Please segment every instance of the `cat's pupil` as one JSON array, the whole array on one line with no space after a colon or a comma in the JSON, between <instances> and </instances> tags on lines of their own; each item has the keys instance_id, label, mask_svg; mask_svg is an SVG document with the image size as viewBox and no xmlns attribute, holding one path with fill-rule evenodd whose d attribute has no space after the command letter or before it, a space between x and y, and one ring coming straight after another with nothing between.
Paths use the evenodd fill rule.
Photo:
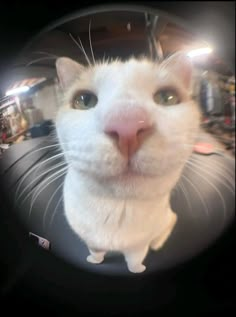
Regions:
<instances>
[{"instance_id":1,"label":"cat's pupil","mask_svg":"<svg viewBox=\"0 0 236 317\"><path fill-rule=\"evenodd\" d=\"M166 93L167 94L163 94L163 100L166 102L171 102L173 100L174 96L170 94Z\"/></svg>"},{"instance_id":2,"label":"cat's pupil","mask_svg":"<svg viewBox=\"0 0 236 317\"><path fill-rule=\"evenodd\" d=\"M154 96L154 100L157 104L170 106L173 105L178 104L180 103L180 99L178 95L174 90L170 89L165 89L167 90L161 90L157 92L156 93Z\"/></svg>"},{"instance_id":3,"label":"cat's pupil","mask_svg":"<svg viewBox=\"0 0 236 317\"><path fill-rule=\"evenodd\" d=\"M91 95L87 94L82 94L84 95L80 95L82 96L80 97L82 102L86 105L88 105L90 100L91 100Z\"/></svg>"}]
</instances>

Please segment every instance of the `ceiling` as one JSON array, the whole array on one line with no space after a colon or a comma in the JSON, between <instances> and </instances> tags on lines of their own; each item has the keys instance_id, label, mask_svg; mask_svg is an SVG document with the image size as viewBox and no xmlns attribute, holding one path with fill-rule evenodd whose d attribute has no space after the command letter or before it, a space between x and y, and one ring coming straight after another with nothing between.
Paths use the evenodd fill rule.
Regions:
<instances>
[{"instance_id":1,"label":"ceiling","mask_svg":"<svg viewBox=\"0 0 236 317\"><path fill-rule=\"evenodd\" d=\"M54 66L55 57L64 55L77 59L83 58L84 55L79 47L79 41L81 41L87 54L91 56L91 46L92 46L94 53L96 59L103 58L103 56L121 56L125 57L132 55L148 54L148 31L146 25L144 13L122 12L111 13L109 12L75 19L64 23L50 31L35 39L28 48L18 56L13 67L37 65L44 66ZM168 55L176 51L181 50L195 48L205 45L205 43L199 39L190 31L168 20L161 16L159 16L154 30L155 40L160 42L164 55ZM90 22L91 26L90 32L91 36L91 45L90 44L89 34Z\"/></svg>"},{"instance_id":2,"label":"ceiling","mask_svg":"<svg viewBox=\"0 0 236 317\"><path fill-rule=\"evenodd\" d=\"M139 55L148 52L148 44L147 40L148 36L144 13L122 12L122 13L116 12L116 14L105 13L93 15L92 17L85 17L69 21L58 26L52 30L35 39L25 51L15 59L13 64L14 68L13 72L8 72L8 77L5 81L4 86L8 85L13 73L20 78L20 74L27 73L29 77L31 71L39 76L43 76L42 71L46 68L51 69L46 76L55 76L54 64L57 56L68 56L85 63L84 55L74 40L82 42L87 54L91 57L91 52L89 38L89 24L91 19L91 41L95 58L101 58L111 56L117 56L126 57L132 54ZM155 27L155 38L161 45L162 50L165 56L177 50L186 49L201 46L203 41L190 30L172 21L160 16ZM228 71L220 58L214 56L208 60L208 66L213 69L224 73Z\"/></svg>"}]
</instances>

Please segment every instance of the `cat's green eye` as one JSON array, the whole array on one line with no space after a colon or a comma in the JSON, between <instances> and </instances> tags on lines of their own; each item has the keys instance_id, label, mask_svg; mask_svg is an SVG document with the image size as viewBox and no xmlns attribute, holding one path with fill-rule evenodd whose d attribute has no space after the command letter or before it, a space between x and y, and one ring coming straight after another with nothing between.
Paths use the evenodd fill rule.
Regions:
<instances>
[{"instance_id":1,"label":"cat's green eye","mask_svg":"<svg viewBox=\"0 0 236 317\"><path fill-rule=\"evenodd\" d=\"M175 105L180 103L180 98L176 91L172 89L164 89L157 91L154 96L154 101L158 104L166 106L170 106Z\"/></svg>"},{"instance_id":2,"label":"cat's green eye","mask_svg":"<svg viewBox=\"0 0 236 317\"><path fill-rule=\"evenodd\" d=\"M78 92L74 97L72 101L72 107L75 109L87 110L91 108L95 107L98 101L98 99L96 95L90 92Z\"/></svg>"}]
</instances>

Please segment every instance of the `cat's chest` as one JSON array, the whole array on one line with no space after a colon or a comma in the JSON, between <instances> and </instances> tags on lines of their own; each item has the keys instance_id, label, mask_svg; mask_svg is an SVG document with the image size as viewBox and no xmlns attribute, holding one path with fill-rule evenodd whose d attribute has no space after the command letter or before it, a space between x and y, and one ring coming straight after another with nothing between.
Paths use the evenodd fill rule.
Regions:
<instances>
[{"instance_id":1,"label":"cat's chest","mask_svg":"<svg viewBox=\"0 0 236 317\"><path fill-rule=\"evenodd\" d=\"M66 210L66 216L69 223L76 233L89 245L99 249L99 248L111 250L120 250L132 245L141 244L151 239L152 236L157 232L162 230L163 226L165 226L165 217L162 216L158 217L158 210L155 214L152 210L136 208L131 204L126 204L123 202L116 204L111 204L110 202L108 207L104 203L98 204L92 208L85 205L81 206L77 206L77 208L67 207Z\"/></svg>"},{"instance_id":2,"label":"cat's chest","mask_svg":"<svg viewBox=\"0 0 236 317\"><path fill-rule=\"evenodd\" d=\"M144 202L136 200L122 200L103 197L98 197L83 193L70 191L64 196L66 218L73 230L88 244L98 248L100 247L105 249L118 250L127 247L128 244L139 244L143 241L151 240L151 237L164 228L168 222L169 218L169 210L165 203L156 203L148 201Z\"/></svg>"}]
</instances>

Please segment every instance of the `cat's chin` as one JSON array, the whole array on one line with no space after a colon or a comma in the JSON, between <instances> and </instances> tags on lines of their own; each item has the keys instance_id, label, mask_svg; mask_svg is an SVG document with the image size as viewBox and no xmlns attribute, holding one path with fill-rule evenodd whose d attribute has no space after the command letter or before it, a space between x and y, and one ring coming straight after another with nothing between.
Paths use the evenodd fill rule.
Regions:
<instances>
[{"instance_id":1,"label":"cat's chin","mask_svg":"<svg viewBox=\"0 0 236 317\"><path fill-rule=\"evenodd\" d=\"M107 177L111 179L111 180L114 179L115 181L116 182L134 182L143 179L152 178L155 176L142 172L133 170L130 168L126 168L125 170L120 173L111 177Z\"/></svg>"},{"instance_id":2,"label":"cat's chin","mask_svg":"<svg viewBox=\"0 0 236 317\"><path fill-rule=\"evenodd\" d=\"M119 180L130 181L128 180L132 181L135 180L139 178L143 178L146 176L143 174L132 171L126 171L116 176L117 179Z\"/></svg>"},{"instance_id":3,"label":"cat's chin","mask_svg":"<svg viewBox=\"0 0 236 317\"><path fill-rule=\"evenodd\" d=\"M147 175L146 173L139 171L137 171L131 167L129 166L131 165L127 165L127 167L118 175L117 176L122 178L129 179L140 177L150 177L154 175Z\"/></svg>"}]
</instances>

